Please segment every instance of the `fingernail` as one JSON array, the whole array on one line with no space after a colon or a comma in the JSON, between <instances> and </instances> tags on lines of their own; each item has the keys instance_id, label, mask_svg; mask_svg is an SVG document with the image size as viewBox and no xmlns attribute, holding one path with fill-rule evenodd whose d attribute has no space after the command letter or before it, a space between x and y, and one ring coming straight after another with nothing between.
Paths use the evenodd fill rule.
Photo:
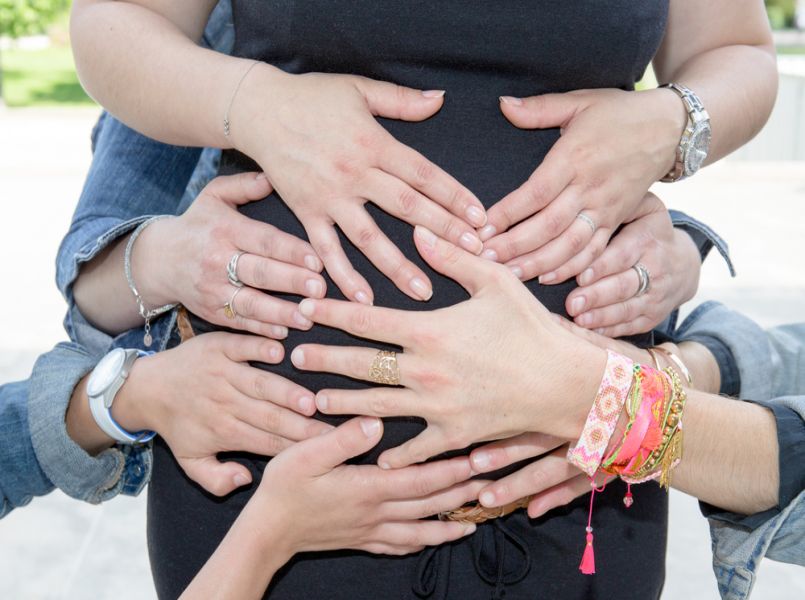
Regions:
<instances>
[{"instance_id":1,"label":"fingernail","mask_svg":"<svg viewBox=\"0 0 805 600\"><path fill-rule=\"evenodd\" d=\"M359 291L355 293L355 298L359 303L367 305L371 305L372 303L367 294L363 291Z\"/></svg>"},{"instance_id":2,"label":"fingernail","mask_svg":"<svg viewBox=\"0 0 805 600\"><path fill-rule=\"evenodd\" d=\"M485 225L487 218L486 213L477 206L469 206L466 211L467 218L469 219L470 223L476 227L480 227Z\"/></svg>"},{"instance_id":3,"label":"fingernail","mask_svg":"<svg viewBox=\"0 0 805 600\"><path fill-rule=\"evenodd\" d=\"M483 245L480 239L476 235L466 232L460 237L460 245L465 249L473 253L473 254L477 254L482 250Z\"/></svg>"},{"instance_id":4,"label":"fingernail","mask_svg":"<svg viewBox=\"0 0 805 600\"><path fill-rule=\"evenodd\" d=\"M541 275L538 280L540 284L548 284L556 280L557 277L555 272L552 272Z\"/></svg>"},{"instance_id":5,"label":"fingernail","mask_svg":"<svg viewBox=\"0 0 805 600\"><path fill-rule=\"evenodd\" d=\"M328 397L324 394L319 393L316 396L315 402L318 409L325 412L328 408L329 401Z\"/></svg>"},{"instance_id":6,"label":"fingernail","mask_svg":"<svg viewBox=\"0 0 805 600\"><path fill-rule=\"evenodd\" d=\"M310 279L305 282L305 288L309 296L317 298L323 296L323 285L321 281L313 279Z\"/></svg>"},{"instance_id":7,"label":"fingernail","mask_svg":"<svg viewBox=\"0 0 805 600\"><path fill-rule=\"evenodd\" d=\"M305 359L304 352L301 348L297 347L292 352L291 357L291 361L294 366L299 367L303 367L305 363Z\"/></svg>"},{"instance_id":8,"label":"fingernail","mask_svg":"<svg viewBox=\"0 0 805 600\"><path fill-rule=\"evenodd\" d=\"M367 438L371 438L377 435L380 427L380 421L375 418L361 418L360 425L364 433Z\"/></svg>"},{"instance_id":9,"label":"fingernail","mask_svg":"<svg viewBox=\"0 0 805 600\"><path fill-rule=\"evenodd\" d=\"M315 407L315 401L313 397L309 396L302 396L298 402L300 411L304 413L309 413L313 411Z\"/></svg>"},{"instance_id":10,"label":"fingernail","mask_svg":"<svg viewBox=\"0 0 805 600\"><path fill-rule=\"evenodd\" d=\"M486 241L491 238L495 236L497 232L496 227L490 224L485 226L480 230L479 234L482 241Z\"/></svg>"},{"instance_id":11,"label":"fingernail","mask_svg":"<svg viewBox=\"0 0 805 600\"><path fill-rule=\"evenodd\" d=\"M421 92L424 97L429 99L440 98L444 96L446 90L426 90Z\"/></svg>"},{"instance_id":12,"label":"fingernail","mask_svg":"<svg viewBox=\"0 0 805 600\"><path fill-rule=\"evenodd\" d=\"M250 478L242 473L238 473L233 477L233 481L236 487L241 487L250 483Z\"/></svg>"},{"instance_id":13,"label":"fingernail","mask_svg":"<svg viewBox=\"0 0 805 600\"><path fill-rule=\"evenodd\" d=\"M304 260L305 265L310 271L320 272L322 269L322 264L318 258L312 255L305 255Z\"/></svg>"},{"instance_id":14,"label":"fingernail","mask_svg":"<svg viewBox=\"0 0 805 600\"><path fill-rule=\"evenodd\" d=\"M485 469L489 466L491 458L488 452L480 452L472 453L471 459L474 467L481 469Z\"/></svg>"},{"instance_id":15,"label":"fingernail","mask_svg":"<svg viewBox=\"0 0 805 600\"><path fill-rule=\"evenodd\" d=\"M477 525L473 523L469 523L465 528L463 535L466 536L473 534L476 530Z\"/></svg>"},{"instance_id":16,"label":"fingernail","mask_svg":"<svg viewBox=\"0 0 805 600\"><path fill-rule=\"evenodd\" d=\"M586 327L590 325L592 321L592 316L588 313L583 313L585 314L578 315L575 319L576 324L583 327Z\"/></svg>"},{"instance_id":17,"label":"fingernail","mask_svg":"<svg viewBox=\"0 0 805 600\"><path fill-rule=\"evenodd\" d=\"M603 328L598 328L594 330L595 332L596 333L600 335L604 335L605 331L605 329Z\"/></svg>"},{"instance_id":18,"label":"fingernail","mask_svg":"<svg viewBox=\"0 0 805 600\"><path fill-rule=\"evenodd\" d=\"M315 301L308 299L304 299L299 305L299 312L303 315L307 317L312 317L314 313L315 309Z\"/></svg>"},{"instance_id":19,"label":"fingernail","mask_svg":"<svg viewBox=\"0 0 805 600\"><path fill-rule=\"evenodd\" d=\"M262 172L258 174L257 175L255 179L258 180L267 180L267 177L265 173L263 172Z\"/></svg>"},{"instance_id":20,"label":"fingernail","mask_svg":"<svg viewBox=\"0 0 805 600\"><path fill-rule=\"evenodd\" d=\"M276 338L283 339L288 336L288 329L283 326L272 325L270 328L271 334Z\"/></svg>"},{"instance_id":21,"label":"fingernail","mask_svg":"<svg viewBox=\"0 0 805 600\"><path fill-rule=\"evenodd\" d=\"M585 296L578 296L571 301L570 306L570 311L572 315L578 315L583 312L586 302Z\"/></svg>"},{"instance_id":22,"label":"fingernail","mask_svg":"<svg viewBox=\"0 0 805 600\"><path fill-rule=\"evenodd\" d=\"M294 322L300 327L306 328L312 326L312 322L304 316L298 311L294 311L292 317Z\"/></svg>"},{"instance_id":23,"label":"fingernail","mask_svg":"<svg viewBox=\"0 0 805 600\"><path fill-rule=\"evenodd\" d=\"M492 249L487 249L482 252L481 257L494 262L498 262L498 255L496 251Z\"/></svg>"},{"instance_id":24,"label":"fingernail","mask_svg":"<svg viewBox=\"0 0 805 600\"><path fill-rule=\"evenodd\" d=\"M523 275L523 272L521 268L517 266L512 266L514 267L510 267L511 272L519 279L522 279Z\"/></svg>"},{"instance_id":25,"label":"fingernail","mask_svg":"<svg viewBox=\"0 0 805 600\"><path fill-rule=\"evenodd\" d=\"M495 502L495 494L489 491L487 491L480 494L479 501L483 506L488 507L494 506Z\"/></svg>"},{"instance_id":26,"label":"fingernail","mask_svg":"<svg viewBox=\"0 0 805 600\"><path fill-rule=\"evenodd\" d=\"M277 347L272 347L269 351L269 359L274 362L281 360L282 354L282 349Z\"/></svg>"},{"instance_id":27,"label":"fingernail","mask_svg":"<svg viewBox=\"0 0 805 600\"><path fill-rule=\"evenodd\" d=\"M381 469L388 470L392 469L388 462L379 462L378 465Z\"/></svg>"},{"instance_id":28,"label":"fingernail","mask_svg":"<svg viewBox=\"0 0 805 600\"><path fill-rule=\"evenodd\" d=\"M499 100L503 103L515 106L522 106L524 101L520 98L509 96L499 96Z\"/></svg>"},{"instance_id":29,"label":"fingernail","mask_svg":"<svg viewBox=\"0 0 805 600\"><path fill-rule=\"evenodd\" d=\"M588 268L580 275L578 280L580 285L584 286L589 284L593 280L594 273L592 268Z\"/></svg>"},{"instance_id":30,"label":"fingernail","mask_svg":"<svg viewBox=\"0 0 805 600\"><path fill-rule=\"evenodd\" d=\"M425 227L421 226L415 226L415 234L427 247L432 248L436 245L437 238L435 234Z\"/></svg>"},{"instance_id":31,"label":"fingernail","mask_svg":"<svg viewBox=\"0 0 805 600\"><path fill-rule=\"evenodd\" d=\"M432 290L420 277L415 277L410 280L410 286L413 292L423 300L429 300L433 294Z\"/></svg>"}]
</instances>

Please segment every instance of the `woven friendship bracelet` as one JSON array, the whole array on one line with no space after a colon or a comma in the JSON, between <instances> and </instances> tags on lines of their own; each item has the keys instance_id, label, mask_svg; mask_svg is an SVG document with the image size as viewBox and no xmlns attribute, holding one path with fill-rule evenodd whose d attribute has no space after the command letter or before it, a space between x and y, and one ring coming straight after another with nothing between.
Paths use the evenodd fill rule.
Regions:
<instances>
[{"instance_id":1,"label":"woven friendship bracelet","mask_svg":"<svg viewBox=\"0 0 805 600\"><path fill-rule=\"evenodd\" d=\"M596 473L616 426L633 381L633 363L630 359L608 350L608 358L604 374L598 391L578 442L568 450L567 460L591 477Z\"/></svg>"}]
</instances>

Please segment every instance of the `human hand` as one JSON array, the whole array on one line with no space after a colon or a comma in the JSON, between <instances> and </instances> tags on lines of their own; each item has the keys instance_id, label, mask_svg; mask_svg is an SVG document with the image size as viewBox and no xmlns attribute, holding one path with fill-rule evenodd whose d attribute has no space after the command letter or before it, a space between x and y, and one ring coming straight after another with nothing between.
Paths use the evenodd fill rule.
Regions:
<instances>
[{"instance_id":1,"label":"human hand","mask_svg":"<svg viewBox=\"0 0 805 600\"><path fill-rule=\"evenodd\" d=\"M568 444L556 438L536 433L530 433L496 442L474 449L470 456L474 471L481 473L491 472L530 458L542 457L517 471L485 487L479 494L479 503L486 508L502 506L526 497L531 496L527 509L530 518L537 518L552 509L566 504L590 491L591 485L590 478L567 460ZM602 484L602 477L598 476L597 485Z\"/></svg>"},{"instance_id":2,"label":"human hand","mask_svg":"<svg viewBox=\"0 0 805 600\"><path fill-rule=\"evenodd\" d=\"M578 438L605 368L606 352L575 337L553 320L547 311L506 268L473 256L418 226L414 236L420 254L437 271L458 281L472 296L470 300L432 312L409 312L328 300L304 300L299 309L314 322L342 329L353 335L403 347L405 352L397 356L400 388L373 388L361 390L321 390L315 400L320 411L327 414L361 414L383 417L416 415L425 419L429 426L417 437L380 455L379 464L395 468L419 462L445 451L463 448L475 442L502 438L536 430L567 439ZM291 356L294 365L303 370L331 372L371 381L369 371L378 351L363 347L335 347L307 344L296 347Z\"/></svg>"},{"instance_id":3,"label":"human hand","mask_svg":"<svg viewBox=\"0 0 805 600\"><path fill-rule=\"evenodd\" d=\"M236 106L242 112L233 121L232 138L238 148L260 163L280 196L301 222L330 276L346 297L370 305L374 295L367 281L353 268L343 250L335 229L335 225L402 291L413 299L429 300L433 287L424 272L412 263L378 227L363 205L370 201L388 213L412 225L422 224L441 236L477 254L482 245L474 228L485 225L487 217L479 200L451 176L417 152L395 140L376 120L375 116L412 121L426 120L441 108L443 91L420 91L362 77L318 73L291 75L267 65L259 65L245 81ZM237 122L249 123L247 128L236 129Z\"/></svg>"},{"instance_id":4,"label":"human hand","mask_svg":"<svg viewBox=\"0 0 805 600\"><path fill-rule=\"evenodd\" d=\"M660 323L674 310L696 294L701 270L701 259L698 249L688 234L674 227L663 203L652 194L648 194L641 206L641 215L623 228L612 240L602 255L577 277L580 287L571 292L566 301L566 308L577 324L613 338L647 332ZM633 266L639 262L649 271L650 286L647 292L637 296L640 285L639 276ZM570 274L571 270L560 275L559 279Z\"/></svg>"},{"instance_id":5,"label":"human hand","mask_svg":"<svg viewBox=\"0 0 805 600\"><path fill-rule=\"evenodd\" d=\"M320 435L333 427L309 417L315 412L313 394L304 388L277 375L249 366L248 361L276 364L283 359L283 348L279 342L254 336L217 332L199 335L174 348L137 360L126 383L122 388L113 406L114 418L128 431L155 430L163 437L186 474L209 492L221 496L251 482L250 470L235 462L220 463L216 457L217 452L242 451L274 456L297 441Z\"/></svg>"},{"instance_id":6,"label":"human hand","mask_svg":"<svg viewBox=\"0 0 805 600\"><path fill-rule=\"evenodd\" d=\"M246 509L273 516L272 521L286 524L287 531L279 536L275 528L266 527L264 538L273 553L279 540L289 555L297 552L339 549L353 549L376 553L398 555L419 551L425 546L443 544L473 533L475 525L422 519L459 506L476 498L479 490L488 482L468 479L473 475L467 456L389 471L370 465L346 465L342 463L371 449L380 439L383 425L379 419L360 417L349 421L332 431L294 446L271 461L265 469L260 486ZM256 527L265 526L266 518L255 522Z\"/></svg>"},{"instance_id":7,"label":"human hand","mask_svg":"<svg viewBox=\"0 0 805 600\"><path fill-rule=\"evenodd\" d=\"M157 221L144 230L134 247L132 266L142 296L155 306L178 301L192 312L212 323L278 339L287 337L287 327L309 329L312 323L298 312L297 304L277 298L261 290L284 292L309 297L324 297L327 285L320 273L322 265L311 245L268 224L255 221L239 213L236 207L269 195L271 187L265 176L254 172L212 179L186 212L177 218ZM227 318L224 308L236 289L227 278L227 265L235 253L244 252L237 261L237 276L245 284L234 301L234 318Z\"/></svg>"},{"instance_id":8,"label":"human hand","mask_svg":"<svg viewBox=\"0 0 805 600\"><path fill-rule=\"evenodd\" d=\"M614 230L632 215L650 186L669 172L675 160L675 153L686 119L685 109L674 92L663 89L635 92L612 89L574 91L562 94L546 94L523 99L501 97L501 111L515 126L526 129L561 128L561 136L528 180L488 210L488 224L479 231L484 244L484 256L508 265L523 281L540 275L542 283L553 283L547 275L584 250L594 259L602 252ZM581 212L591 220L595 227L577 217ZM577 271L569 276L579 274L587 265L577 265Z\"/></svg>"}]
</instances>

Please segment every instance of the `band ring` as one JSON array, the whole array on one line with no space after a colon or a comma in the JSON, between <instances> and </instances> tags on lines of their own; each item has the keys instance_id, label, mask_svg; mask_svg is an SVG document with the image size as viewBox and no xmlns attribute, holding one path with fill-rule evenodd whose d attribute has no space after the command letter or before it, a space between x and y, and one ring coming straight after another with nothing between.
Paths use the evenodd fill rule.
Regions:
<instances>
[{"instance_id":1,"label":"band ring","mask_svg":"<svg viewBox=\"0 0 805 600\"><path fill-rule=\"evenodd\" d=\"M391 385L400 385L400 373L396 353L392 351L388 351L380 350L376 355L369 369L369 380L375 383Z\"/></svg>"},{"instance_id":2,"label":"band ring","mask_svg":"<svg viewBox=\"0 0 805 600\"><path fill-rule=\"evenodd\" d=\"M242 251L238 251L232 256L227 265L226 270L228 279L231 284L239 288L243 287L244 283L238 279L237 270L238 262L240 258L246 252Z\"/></svg>"},{"instance_id":3,"label":"band ring","mask_svg":"<svg viewBox=\"0 0 805 600\"><path fill-rule=\"evenodd\" d=\"M639 297L650 291L650 273L646 266L639 262L632 267L637 273L639 280L639 285L634 297Z\"/></svg>"},{"instance_id":4,"label":"band ring","mask_svg":"<svg viewBox=\"0 0 805 600\"><path fill-rule=\"evenodd\" d=\"M244 287L237 287L230 298L228 302L226 302L223 308L225 316L229 319L234 319L238 314L234 306L234 302L238 294Z\"/></svg>"},{"instance_id":5,"label":"band ring","mask_svg":"<svg viewBox=\"0 0 805 600\"><path fill-rule=\"evenodd\" d=\"M594 234L597 229L597 225L593 219L581 211L576 217L588 225L591 229Z\"/></svg>"}]
</instances>

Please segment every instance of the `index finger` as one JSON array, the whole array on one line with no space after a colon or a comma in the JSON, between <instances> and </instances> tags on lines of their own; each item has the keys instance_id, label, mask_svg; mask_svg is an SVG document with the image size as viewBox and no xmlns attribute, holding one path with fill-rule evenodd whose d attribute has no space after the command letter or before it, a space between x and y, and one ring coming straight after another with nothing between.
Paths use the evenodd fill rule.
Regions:
<instances>
[{"instance_id":1,"label":"index finger","mask_svg":"<svg viewBox=\"0 0 805 600\"><path fill-rule=\"evenodd\" d=\"M331 299L304 299L299 306L299 311L307 318L317 323L337 328L358 337L392 344L403 347L410 346L411 339L409 333L414 325L414 315L405 311L390 309Z\"/></svg>"}]
</instances>

